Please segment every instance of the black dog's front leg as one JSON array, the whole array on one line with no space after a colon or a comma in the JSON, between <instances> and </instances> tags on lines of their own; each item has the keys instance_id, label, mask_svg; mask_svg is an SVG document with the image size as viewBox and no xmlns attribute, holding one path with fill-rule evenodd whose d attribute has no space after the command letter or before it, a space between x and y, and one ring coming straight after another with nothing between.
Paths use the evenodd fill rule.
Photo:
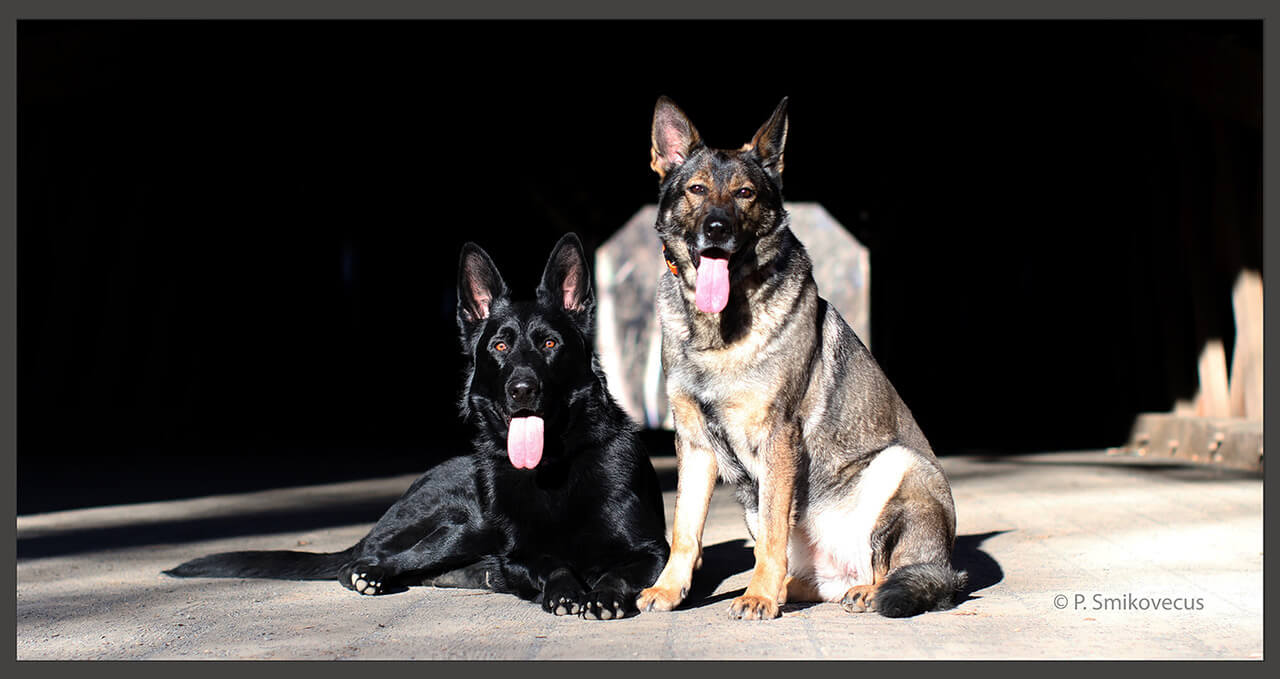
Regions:
<instances>
[{"instance_id":1,"label":"black dog's front leg","mask_svg":"<svg viewBox=\"0 0 1280 679\"><path fill-rule=\"evenodd\" d=\"M638 593L657 579L666 561L666 554L660 550L638 554L632 559L606 572L591 583L590 591L586 593L582 614L585 619L606 620L627 617L638 613L635 602Z\"/></svg>"},{"instance_id":2,"label":"black dog's front leg","mask_svg":"<svg viewBox=\"0 0 1280 679\"><path fill-rule=\"evenodd\" d=\"M545 555L529 558L509 555L493 559L495 574L495 591L514 593L522 598L541 604L544 610L555 615L577 615L583 610L586 589L581 580L566 563Z\"/></svg>"},{"instance_id":3,"label":"black dog's front leg","mask_svg":"<svg viewBox=\"0 0 1280 679\"><path fill-rule=\"evenodd\" d=\"M562 566L552 572L548 577L544 586L541 604L544 610L555 615L577 615L583 610L585 589L582 583L568 567Z\"/></svg>"}]
</instances>

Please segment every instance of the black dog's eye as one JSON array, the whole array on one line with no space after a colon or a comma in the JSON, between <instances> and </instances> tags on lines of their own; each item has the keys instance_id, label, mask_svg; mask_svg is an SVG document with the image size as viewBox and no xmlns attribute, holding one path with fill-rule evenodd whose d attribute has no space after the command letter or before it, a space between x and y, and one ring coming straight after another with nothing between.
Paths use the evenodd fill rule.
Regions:
<instances>
[{"instance_id":1,"label":"black dog's eye","mask_svg":"<svg viewBox=\"0 0 1280 679\"><path fill-rule=\"evenodd\" d=\"M503 352L507 350L508 346L505 342L498 342L494 345L494 349L499 352Z\"/></svg>"},{"instance_id":2,"label":"black dog's eye","mask_svg":"<svg viewBox=\"0 0 1280 679\"><path fill-rule=\"evenodd\" d=\"M746 199L750 199L755 195L755 191L753 189L746 187L738 189L735 193L736 197Z\"/></svg>"},{"instance_id":3,"label":"black dog's eye","mask_svg":"<svg viewBox=\"0 0 1280 679\"><path fill-rule=\"evenodd\" d=\"M703 185L699 184L692 184L687 187L687 190L694 195L703 195L707 193L707 187Z\"/></svg>"},{"instance_id":4,"label":"black dog's eye","mask_svg":"<svg viewBox=\"0 0 1280 679\"><path fill-rule=\"evenodd\" d=\"M550 339L544 340L544 347L548 349L554 348L557 344L556 340Z\"/></svg>"}]
</instances>

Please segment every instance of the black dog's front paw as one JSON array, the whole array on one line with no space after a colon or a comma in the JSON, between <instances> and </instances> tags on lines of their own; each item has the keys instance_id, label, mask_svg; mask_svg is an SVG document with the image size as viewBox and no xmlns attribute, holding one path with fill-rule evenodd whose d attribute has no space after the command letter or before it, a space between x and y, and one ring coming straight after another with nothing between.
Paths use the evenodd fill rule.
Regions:
<instances>
[{"instance_id":1,"label":"black dog's front paw","mask_svg":"<svg viewBox=\"0 0 1280 679\"><path fill-rule=\"evenodd\" d=\"M583 609L583 603L585 591L577 577L567 568L558 568L550 575L543 591L542 606L544 610L557 616L566 615L578 615Z\"/></svg>"},{"instance_id":2,"label":"black dog's front paw","mask_svg":"<svg viewBox=\"0 0 1280 679\"><path fill-rule=\"evenodd\" d=\"M585 619L598 620L606 620L622 618L637 612L635 608L635 595L627 596L620 592L610 589L602 589L587 593L581 616Z\"/></svg>"},{"instance_id":3,"label":"black dog's front paw","mask_svg":"<svg viewBox=\"0 0 1280 679\"><path fill-rule=\"evenodd\" d=\"M584 608L582 600L583 592L579 590L566 589L553 592L549 591L544 594L542 605L544 610L557 616L570 615L578 615Z\"/></svg>"},{"instance_id":4,"label":"black dog's front paw","mask_svg":"<svg viewBox=\"0 0 1280 679\"><path fill-rule=\"evenodd\" d=\"M341 570L338 578L340 583L345 587L360 594L372 596L383 593L386 578L384 570L379 567L366 564L358 563L345 567Z\"/></svg>"}]
</instances>

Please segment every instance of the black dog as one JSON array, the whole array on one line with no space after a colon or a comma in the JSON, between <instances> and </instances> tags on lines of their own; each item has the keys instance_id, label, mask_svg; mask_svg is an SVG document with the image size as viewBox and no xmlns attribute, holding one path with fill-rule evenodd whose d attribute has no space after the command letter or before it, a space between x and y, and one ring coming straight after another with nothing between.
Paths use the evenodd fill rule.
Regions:
<instances>
[{"instance_id":1,"label":"black dog","mask_svg":"<svg viewBox=\"0 0 1280 679\"><path fill-rule=\"evenodd\" d=\"M457 318L467 366L461 413L476 427L472 454L445 461L424 473L357 544L343 552L324 554L287 551L231 552L194 559L165 573L176 576L249 577L316 580L336 577L344 586L362 594L380 594L389 587L420 583L489 589L540 602L545 611L607 620L635 612L636 594L659 575L668 556L663 505L656 474L630 420L610 397L592 352L593 298L587 264L578 238L571 233L560 240L547 263L535 302L515 302L489 256L473 243L464 246L460 262Z\"/></svg>"}]
</instances>

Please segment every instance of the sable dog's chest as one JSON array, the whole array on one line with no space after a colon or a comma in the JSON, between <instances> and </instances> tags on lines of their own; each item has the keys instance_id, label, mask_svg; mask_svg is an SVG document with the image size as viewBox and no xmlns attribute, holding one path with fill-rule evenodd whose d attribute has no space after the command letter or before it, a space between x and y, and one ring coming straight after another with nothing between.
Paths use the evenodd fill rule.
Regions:
<instances>
[{"instance_id":1,"label":"sable dog's chest","mask_svg":"<svg viewBox=\"0 0 1280 679\"><path fill-rule=\"evenodd\" d=\"M813 332L816 296L811 283L785 287L771 286L772 294L752 294L747 313L741 315L746 324L721 333L708 329L708 320L692 314L673 278L661 283L657 309L663 329L663 349L668 393L673 409L686 408L697 412L677 413L677 427L701 423L700 433L715 452L722 477L731 482L757 480L765 471L762 459L780 428L800 415L798 407L804 397L815 340Z\"/></svg>"},{"instance_id":2,"label":"sable dog's chest","mask_svg":"<svg viewBox=\"0 0 1280 679\"><path fill-rule=\"evenodd\" d=\"M764 473L763 456L792 399L757 352L754 362L745 358L746 352L720 350L708 352L690 351L667 379L673 402L694 410L683 422L701 422L701 433L716 454L721 476L732 484L757 479Z\"/></svg>"}]
</instances>

